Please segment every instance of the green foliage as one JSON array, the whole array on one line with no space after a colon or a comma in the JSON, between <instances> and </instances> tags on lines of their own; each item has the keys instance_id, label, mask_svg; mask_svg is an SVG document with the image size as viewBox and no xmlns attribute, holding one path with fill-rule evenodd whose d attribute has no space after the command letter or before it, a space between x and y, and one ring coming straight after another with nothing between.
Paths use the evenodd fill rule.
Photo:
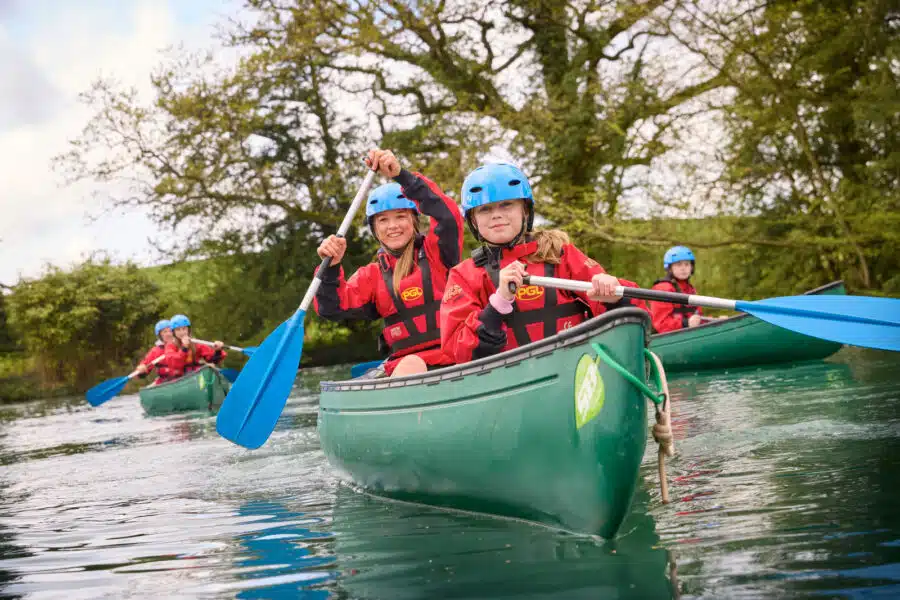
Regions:
<instances>
[{"instance_id":1,"label":"green foliage","mask_svg":"<svg viewBox=\"0 0 900 600\"><path fill-rule=\"evenodd\" d=\"M758 280L802 278L811 268L840 273L856 288L878 289L897 285L895 274L900 266L900 154L896 151L900 144L900 32L895 3L881 0L848 0L825 4L811 0L768 3L738 17L720 15L718 29L735 59L726 68L737 95L724 109L730 142L726 158L728 181L743 202L745 210L764 216L750 232L752 239L777 240L785 245L785 251L757 248L753 255L764 264ZM791 260L782 260L788 251Z\"/></svg>"},{"instance_id":2,"label":"green foliage","mask_svg":"<svg viewBox=\"0 0 900 600\"><path fill-rule=\"evenodd\" d=\"M30 356L34 358L43 380L49 383L69 383L82 392L103 376L129 368L136 355L152 338L152 325L162 315L158 288L135 265L113 266L108 259L101 260L89 259L69 272L51 266L40 279L20 281L8 298L11 323Z\"/></svg>"},{"instance_id":3,"label":"green foliage","mask_svg":"<svg viewBox=\"0 0 900 600\"><path fill-rule=\"evenodd\" d=\"M12 332L8 324L8 318L6 304L6 295L0 290L0 353L5 352L10 352L16 349L17 345Z\"/></svg>"}]
</instances>

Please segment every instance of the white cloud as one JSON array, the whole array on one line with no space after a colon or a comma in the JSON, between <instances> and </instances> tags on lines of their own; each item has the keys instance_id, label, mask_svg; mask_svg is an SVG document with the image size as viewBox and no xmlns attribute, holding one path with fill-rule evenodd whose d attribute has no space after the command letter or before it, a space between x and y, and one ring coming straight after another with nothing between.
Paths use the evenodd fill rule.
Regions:
<instances>
[{"instance_id":1,"label":"white cloud","mask_svg":"<svg viewBox=\"0 0 900 600\"><path fill-rule=\"evenodd\" d=\"M111 77L150 96L150 74L161 61L160 50L183 43L188 48L215 47L214 26L223 15L237 12L232 0L192 0L188 9L176 0L165 3L152 0L96 0L88 3L39 2L2 5L4 18L0 25L0 72L5 73L0 88L0 283L12 284L21 276L38 276L44 262L66 265L95 250L106 250L119 259L131 258L146 263L155 257L147 238L160 236L156 226L138 209L125 214L105 210L104 189L86 183L63 189L60 175L51 171L51 158L62 152L90 118L90 111L76 100L98 76Z\"/></svg>"}]
</instances>

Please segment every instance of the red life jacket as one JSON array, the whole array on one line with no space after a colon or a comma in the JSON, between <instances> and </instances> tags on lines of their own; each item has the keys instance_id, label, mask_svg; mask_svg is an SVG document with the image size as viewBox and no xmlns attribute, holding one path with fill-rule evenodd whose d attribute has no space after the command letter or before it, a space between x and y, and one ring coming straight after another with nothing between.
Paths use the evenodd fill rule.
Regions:
<instances>
[{"instance_id":1,"label":"red life jacket","mask_svg":"<svg viewBox=\"0 0 900 600\"><path fill-rule=\"evenodd\" d=\"M382 333L391 355L406 354L440 345L440 332L438 325L440 307L443 288L436 295L430 265L422 244L416 248L418 269L402 281L402 288L398 296L393 281L394 270L383 250L379 251L378 260L385 292L389 295L397 312L384 317L384 325ZM415 318L425 316L424 328L419 328ZM423 299L421 303L415 304L419 297ZM402 331L397 325L403 325Z\"/></svg>"},{"instance_id":2,"label":"red life jacket","mask_svg":"<svg viewBox=\"0 0 900 600\"><path fill-rule=\"evenodd\" d=\"M522 344L545 338L618 306L631 306L631 302L624 298L613 304L605 304L588 299L585 292L572 292L530 285L519 288L512 313L503 315L490 304L490 296L497 291L500 269L514 260L521 260L537 251L537 242L527 241L509 249L494 249L473 253L473 257L459 264L450 271L442 303L441 322L442 350L455 362L462 363L512 349ZM605 272L598 263L584 254L575 245L567 244L563 246L559 265L526 263L525 268L531 274L556 276L562 278L589 281L594 276ZM619 285L637 287L634 283L619 278Z\"/></svg>"},{"instance_id":3,"label":"red life jacket","mask_svg":"<svg viewBox=\"0 0 900 600\"><path fill-rule=\"evenodd\" d=\"M177 377L173 370L166 359L160 361L154 365L151 363L157 358L165 354L165 347L159 343L151 348L140 363L151 369L155 368L157 372L157 381L166 381ZM148 375L144 374L139 377L143 378Z\"/></svg>"},{"instance_id":4,"label":"red life jacket","mask_svg":"<svg viewBox=\"0 0 900 600\"><path fill-rule=\"evenodd\" d=\"M654 331L658 333L664 333L688 327L688 320L695 314L701 314L701 309L698 307L655 301L649 302ZM696 295L698 291L687 281L678 281L674 277L668 276L654 282L652 289L676 292L691 295Z\"/></svg>"},{"instance_id":5,"label":"red life jacket","mask_svg":"<svg viewBox=\"0 0 900 600\"><path fill-rule=\"evenodd\" d=\"M539 288L535 286L524 286L517 291L517 300L513 305L513 312L504 316L504 321L513 333L518 347L534 341L528 333L528 324L543 323L541 339L555 335L558 331L559 320L568 317L573 317L565 322L566 328L579 324L591 316L590 306L575 294L566 290ZM499 288L499 262L482 246L471 253L475 266L485 268L495 288ZM558 277L558 265L543 263L544 277ZM531 294L541 301L536 305L528 301ZM528 310L521 310L520 305L527 301Z\"/></svg>"}]
</instances>

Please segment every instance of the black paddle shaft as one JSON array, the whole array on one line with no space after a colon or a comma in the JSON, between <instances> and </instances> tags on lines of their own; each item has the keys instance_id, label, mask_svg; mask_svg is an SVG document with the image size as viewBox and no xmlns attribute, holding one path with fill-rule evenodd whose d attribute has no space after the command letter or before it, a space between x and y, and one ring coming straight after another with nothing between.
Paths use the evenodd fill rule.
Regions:
<instances>
[{"instance_id":1,"label":"black paddle shaft","mask_svg":"<svg viewBox=\"0 0 900 600\"><path fill-rule=\"evenodd\" d=\"M680 304L692 304L692 296L687 294L674 292L669 292L658 290L651 290L621 286L617 286L616 290L616 294L625 297L646 300L659 301ZM590 282L575 281L567 280L555 280L561 283L565 282L571 285L559 286L565 289L569 289L573 291L589 291L592 286ZM536 277L537 284L547 286L548 278ZM509 287L511 293L515 293L516 287L514 283L510 282ZM531 284L531 276L525 276L522 283Z\"/></svg>"}]
</instances>

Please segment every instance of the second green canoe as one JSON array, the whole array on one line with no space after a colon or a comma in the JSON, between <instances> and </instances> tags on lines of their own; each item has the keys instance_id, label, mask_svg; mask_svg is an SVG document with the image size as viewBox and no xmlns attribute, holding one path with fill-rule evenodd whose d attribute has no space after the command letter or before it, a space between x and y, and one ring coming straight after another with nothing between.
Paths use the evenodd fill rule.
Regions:
<instances>
[{"instance_id":1,"label":"second green canoe","mask_svg":"<svg viewBox=\"0 0 900 600\"><path fill-rule=\"evenodd\" d=\"M745 367L759 365L822 359L834 354L843 346L838 343L814 338L772 325L751 315L744 314L730 318L713 321L696 327L653 335L650 344L650 349L660 357L667 372ZM847 294L843 281L837 281L807 292L807 294Z\"/></svg>"},{"instance_id":2,"label":"second green canoe","mask_svg":"<svg viewBox=\"0 0 900 600\"><path fill-rule=\"evenodd\" d=\"M645 349L648 337L648 314L633 307L611 311L556 335L495 356L418 375L396 378L322 383L318 421L321 446L330 463L347 478L371 492L403 500L528 520L567 530L612 538L629 509L648 435L647 402L635 386L598 358L592 344L597 343L632 375L645 382Z\"/></svg>"},{"instance_id":3,"label":"second green canoe","mask_svg":"<svg viewBox=\"0 0 900 600\"><path fill-rule=\"evenodd\" d=\"M218 411L231 385L218 370L210 366L206 366L201 369L170 382L142 388L139 393L141 404L146 414L153 416L186 411Z\"/></svg>"}]
</instances>

